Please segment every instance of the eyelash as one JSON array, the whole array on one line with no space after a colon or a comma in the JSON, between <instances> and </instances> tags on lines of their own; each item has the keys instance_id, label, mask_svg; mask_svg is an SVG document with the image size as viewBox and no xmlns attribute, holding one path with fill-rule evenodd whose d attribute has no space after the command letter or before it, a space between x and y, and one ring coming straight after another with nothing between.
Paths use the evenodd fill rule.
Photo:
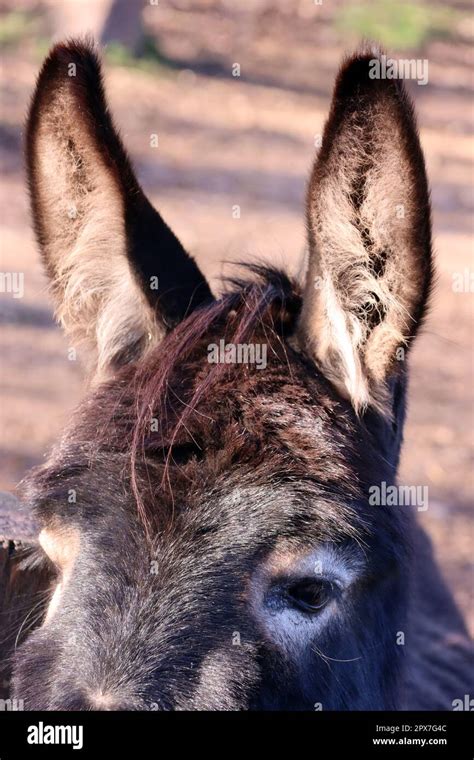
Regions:
<instances>
[{"instance_id":1,"label":"eyelash","mask_svg":"<svg viewBox=\"0 0 474 760\"><path fill-rule=\"evenodd\" d=\"M313 576L291 576L276 578L265 595L265 604L269 610L277 611L289 608L308 617L315 617L321 613L328 604L338 598L342 591L340 584L332 579Z\"/></svg>"},{"instance_id":2,"label":"eyelash","mask_svg":"<svg viewBox=\"0 0 474 760\"><path fill-rule=\"evenodd\" d=\"M292 606L308 615L315 615L325 608L330 601L335 598L337 588L334 583L326 579L308 577L296 580L287 586L284 593L288 602Z\"/></svg>"}]
</instances>

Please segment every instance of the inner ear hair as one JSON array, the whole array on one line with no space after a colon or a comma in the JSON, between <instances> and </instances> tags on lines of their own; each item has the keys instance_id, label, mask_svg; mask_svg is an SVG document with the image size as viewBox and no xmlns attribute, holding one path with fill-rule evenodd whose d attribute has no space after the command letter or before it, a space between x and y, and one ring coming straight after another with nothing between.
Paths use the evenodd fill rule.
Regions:
<instances>
[{"instance_id":1,"label":"inner ear hair","mask_svg":"<svg viewBox=\"0 0 474 760\"><path fill-rule=\"evenodd\" d=\"M26 157L34 225L57 306L57 315L77 346L83 347L100 374L135 359L162 337L166 331L195 307L212 298L209 288L197 266L147 199L138 183L107 106L98 55L91 40L67 42L54 47L41 70L31 104L26 131Z\"/></svg>"},{"instance_id":2,"label":"inner ear hair","mask_svg":"<svg viewBox=\"0 0 474 760\"><path fill-rule=\"evenodd\" d=\"M300 326L300 338L303 345L342 394L350 399L358 412L370 405L389 414L388 378L402 368L405 355L425 313L432 275L430 206L426 174L412 106L401 80L376 79L371 77L372 62L380 55L379 51L364 50L347 61L342 68L336 82L330 114L324 130L321 150L313 168L307 196L307 218L309 237L309 263Z\"/></svg>"},{"instance_id":3,"label":"inner ear hair","mask_svg":"<svg viewBox=\"0 0 474 760\"><path fill-rule=\"evenodd\" d=\"M127 165L128 160L116 135L108 113L103 92L99 61L92 47L87 46L87 56L79 44L57 45L46 61L40 74L30 110L27 128L27 162L34 223L57 308L56 315L71 337L74 346L85 350L87 359L101 371L120 363L122 352L144 342L148 334L156 329L151 315L127 262L123 196L121 192L117 162ZM112 154L116 150L115 164Z\"/></svg>"}]
</instances>

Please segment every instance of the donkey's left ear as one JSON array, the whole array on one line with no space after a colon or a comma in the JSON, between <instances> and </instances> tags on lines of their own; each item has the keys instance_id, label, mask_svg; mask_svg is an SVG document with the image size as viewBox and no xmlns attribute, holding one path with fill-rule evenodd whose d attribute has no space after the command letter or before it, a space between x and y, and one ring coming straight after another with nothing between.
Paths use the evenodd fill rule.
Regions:
<instances>
[{"instance_id":1,"label":"donkey's left ear","mask_svg":"<svg viewBox=\"0 0 474 760\"><path fill-rule=\"evenodd\" d=\"M74 341L84 347L93 369L102 375L136 358L190 311L213 297L201 272L157 211L150 204L138 183L107 106L99 59L90 41L71 41L55 46L43 65L32 101L26 131L26 154L34 225L48 274L51 280L59 318Z\"/></svg>"},{"instance_id":2,"label":"donkey's left ear","mask_svg":"<svg viewBox=\"0 0 474 760\"><path fill-rule=\"evenodd\" d=\"M309 231L309 265L299 328L299 341L330 380L359 412L369 405L389 414L388 388L390 379L402 368L407 350L417 331L425 312L432 276L430 204L425 168L412 106L401 80L375 78L381 69L379 53L364 52L351 58L341 69L335 87L330 115L325 127L321 149L312 172L307 201L307 219Z\"/></svg>"}]
</instances>

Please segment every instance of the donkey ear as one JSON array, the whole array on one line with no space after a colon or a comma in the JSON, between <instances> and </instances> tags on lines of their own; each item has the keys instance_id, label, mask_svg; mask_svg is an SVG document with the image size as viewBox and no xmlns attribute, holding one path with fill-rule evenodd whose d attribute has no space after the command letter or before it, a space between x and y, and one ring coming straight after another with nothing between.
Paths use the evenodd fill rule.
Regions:
<instances>
[{"instance_id":1,"label":"donkey ear","mask_svg":"<svg viewBox=\"0 0 474 760\"><path fill-rule=\"evenodd\" d=\"M313 168L307 199L307 220L309 232L309 264L299 328L299 339L306 351L314 358L328 378L360 410L370 405L387 412L389 380L397 371L424 315L432 276L430 204L425 168L412 106L401 80L373 78L380 63L380 53L362 52L345 63L337 77L330 114L324 130L321 150Z\"/></svg>"},{"instance_id":2,"label":"donkey ear","mask_svg":"<svg viewBox=\"0 0 474 760\"><path fill-rule=\"evenodd\" d=\"M27 126L27 167L35 229L58 307L58 316L74 340L83 343L99 371L109 370L134 359L187 313L212 297L208 285L198 268L142 192L112 121L105 98L99 61L91 43L72 41L53 48L40 73L31 105Z\"/></svg>"}]
</instances>

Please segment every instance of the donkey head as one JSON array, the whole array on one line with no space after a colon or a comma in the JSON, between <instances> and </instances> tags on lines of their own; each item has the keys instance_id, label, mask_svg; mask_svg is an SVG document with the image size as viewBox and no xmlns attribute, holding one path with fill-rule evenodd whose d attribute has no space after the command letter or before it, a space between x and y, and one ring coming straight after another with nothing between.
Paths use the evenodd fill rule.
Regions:
<instances>
[{"instance_id":1,"label":"donkey head","mask_svg":"<svg viewBox=\"0 0 474 760\"><path fill-rule=\"evenodd\" d=\"M61 321L88 363L92 388L48 462L29 477L29 497L41 525L41 556L56 567L57 581L43 623L16 652L15 693L32 709L389 709L397 706L402 658L396 632L403 630L409 578L409 520L404 512L369 502L369 487L395 479L403 423L407 352L424 313L431 277L429 198L423 160L411 106L401 83L370 78L372 52L361 52L342 66L308 193L309 265L305 285L291 283L285 275L259 266L216 300L198 268L142 193L107 109L98 59L89 45L71 43L54 47L39 76L27 127L27 159L34 223Z\"/></svg>"}]
</instances>

